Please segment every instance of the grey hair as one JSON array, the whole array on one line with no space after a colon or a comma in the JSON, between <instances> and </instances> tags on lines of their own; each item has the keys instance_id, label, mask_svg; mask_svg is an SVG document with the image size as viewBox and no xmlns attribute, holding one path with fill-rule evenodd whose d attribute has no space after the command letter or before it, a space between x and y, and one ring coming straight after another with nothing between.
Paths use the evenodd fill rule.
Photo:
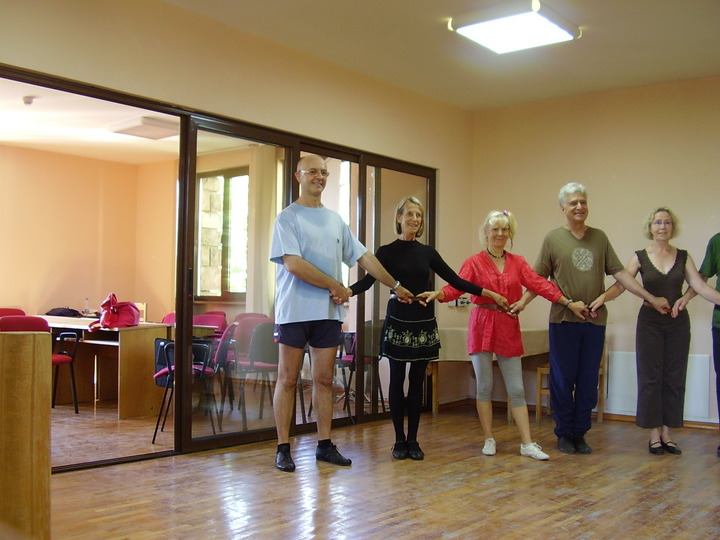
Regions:
<instances>
[{"instance_id":1,"label":"grey hair","mask_svg":"<svg viewBox=\"0 0 720 540\"><path fill-rule=\"evenodd\" d=\"M560 190L558 196L560 206L563 207L566 205L566 200L568 196L574 194L578 193L587 196L587 190L585 186L581 184L575 182L571 182L563 186Z\"/></svg>"}]
</instances>

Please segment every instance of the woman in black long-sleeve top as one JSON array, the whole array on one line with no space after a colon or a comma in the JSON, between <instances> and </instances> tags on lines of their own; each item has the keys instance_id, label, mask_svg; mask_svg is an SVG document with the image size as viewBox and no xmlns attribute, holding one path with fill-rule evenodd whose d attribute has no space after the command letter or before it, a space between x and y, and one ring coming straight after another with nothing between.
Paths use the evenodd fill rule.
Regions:
<instances>
[{"instance_id":1,"label":"woman in black long-sleeve top","mask_svg":"<svg viewBox=\"0 0 720 540\"><path fill-rule=\"evenodd\" d=\"M405 304L392 295L388 302L381 340L380 355L388 358L390 367L389 401L396 437L392 452L393 458L422 460L425 456L417 441L417 435L422 403L422 392L424 375L429 361L439 358L440 343L433 305L420 301ZM416 295L434 289L431 279L431 271L456 288L472 294L485 296L492 299L505 310L508 306L505 298L462 279L449 267L435 249L416 241L424 229L424 210L421 202L415 197L407 197L401 201L396 210L395 227L399 239L378 249L376 255L385 268L406 288ZM369 289L376 280L369 274L350 287L353 296ZM410 363L408 395L404 394L406 362ZM405 407L408 419L407 436L404 429Z\"/></svg>"}]
</instances>

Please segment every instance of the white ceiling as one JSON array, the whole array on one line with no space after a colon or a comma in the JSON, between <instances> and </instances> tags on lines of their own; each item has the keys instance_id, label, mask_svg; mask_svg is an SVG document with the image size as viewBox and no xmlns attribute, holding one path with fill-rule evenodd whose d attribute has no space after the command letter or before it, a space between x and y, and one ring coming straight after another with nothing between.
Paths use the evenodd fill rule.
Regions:
<instances>
[{"instance_id":1,"label":"white ceiling","mask_svg":"<svg viewBox=\"0 0 720 540\"><path fill-rule=\"evenodd\" d=\"M577 41L502 55L497 55L448 30L448 19L512 1L503 0L162 0L168 3L223 22L246 32L313 55L384 81L469 110L476 110L602 91L720 75L720 0L542 0L546 5L582 29L583 36Z\"/></svg>"},{"instance_id":2,"label":"white ceiling","mask_svg":"<svg viewBox=\"0 0 720 540\"><path fill-rule=\"evenodd\" d=\"M161 0L167 3L222 22L248 33L318 57L431 98L473 111L574 95L720 75L720 0L548 0L544 3L581 28L584 36L577 41L502 55L495 54L446 29L448 19L511 0ZM0 79L0 143L132 163L145 163L178 154L177 136L155 141L110 133L107 126L141 116L164 116L139 109ZM32 105L23 105L22 96L37 95Z\"/></svg>"}]
</instances>

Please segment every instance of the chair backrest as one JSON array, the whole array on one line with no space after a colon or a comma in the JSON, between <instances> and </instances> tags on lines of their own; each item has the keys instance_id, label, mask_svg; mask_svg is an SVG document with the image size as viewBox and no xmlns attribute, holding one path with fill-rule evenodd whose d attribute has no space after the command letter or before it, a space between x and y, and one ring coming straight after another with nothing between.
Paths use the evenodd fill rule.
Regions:
<instances>
[{"instance_id":1,"label":"chair backrest","mask_svg":"<svg viewBox=\"0 0 720 540\"><path fill-rule=\"evenodd\" d=\"M46 320L40 317L23 315L8 315L0 317L0 331L5 332L14 332L27 331L46 332L50 331L48 323Z\"/></svg>"},{"instance_id":2,"label":"chair backrest","mask_svg":"<svg viewBox=\"0 0 720 540\"><path fill-rule=\"evenodd\" d=\"M169 313L163 317L162 322L164 324L175 324L176 320L176 316L175 312L170 312L172 313Z\"/></svg>"},{"instance_id":3,"label":"chair backrest","mask_svg":"<svg viewBox=\"0 0 720 540\"><path fill-rule=\"evenodd\" d=\"M219 368L224 367L227 362L229 352L234 350L233 345L234 336L238 323L236 322L229 324L223 333L218 345L216 348L213 361L213 364Z\"/></svg>"},{"instance_id":4,"label":"chair backrest","mask_svg":"<svg viewBox=\"0 0 720 540\"><path fill-rule=\"evenodd\" d=\"M206 313L193 316L192 322L194 326L208 326L215 327L218 333L222 333L227 325L225 314L211 313Z\"/></svg>"},{"instance_id":5,"label":"chair backrest","mask_svg":"<svg viewBox=\"0 0 720 540\"><path fill-rule=\"evenodd\" d=\"M263 323L273 322L273 319L268 317L246 317L237 322L237 326L234 335L234 348L236 356L248 356L253 333L256 327Z\"/></svg>"},{"instance_id":6,"label":"chair backrest","mask_svg":"<svg viewBox=\"0 0 720 540\"><path fill-rule=\"evenodd\" d=\"M226 312L222 311L208 311L203 314L208 315L217 315L222 317L222 326L220 327L220 331L223 332L227 326L228 325Z\"/></svg>"},{"instance_id":7,"label":"chair backrest","mask_svg":"<svg viewBox=\"0 0 720 540\"><path fill-rule=\"evenodd\" d=\"M173 341L165 338L156 338L154 346L155 356L155 373L157 373L166 368L167 368L167 375L155 378L155 385L163 387L172 385L173 375L171 368L172 365L167 353L168 345L174 342Z\"/></svg>"},{"instance_id":8,"label":"chair backrest","mask_svg":"<svg viewBox=\"0 0 720 540\"><path fill-rule=\"evenodd\" d=\"M155 378L155 383L159 386L168 386L172 385L174 377L174 369L175 341L161 338L156 338L155 343L155 373L167 368L167 375ZM207 369L211 364L213 348L213 342L209 340L199 339L193 339L192 344L192 356L193 372L200 378L207 377L209 370Z\"/></svg>"},{"instance_id":9,"label":"chair backrest","mask_svg":"<svg viewBox=\"0 0 720 540\"><path fill-rule=\"evenodd\" d=\"M265 322L259 325L254 329L250 345L249 355L251 362L251 366L256 362L275 364L279 364L279 345L274 338L275 324L273 320L272 322Z\"/></svg>"},{"instance_id":10,"label":"chair backrest","mask_svg":"<svg viewBox=\"0 0 720 540\"><path fill-rule=\"evenodd\" d=\"M246 313L241 313L235 316L234 321L237 322L247 318L267 318L267 315L262 313L248 312L244 312Z\"/></svg>"},{"instance_id":11,"label":"chair backrest","mask_svg":"<svg viewBox=\"0 0 720 540\"><path fill-rule=\"evenodd\" d=\"M26 315L26 314L22 309L16 308L0 308L0 317L12 315Z\"/></svg>"},{"instance_id":12,"label":"chair backrest","mask_svg":"<svg viewBox=\"0 0 720 540\"><path fill-rule=\"evenodd\" d=\"M357 335L356 332L343 332L343 340L344 354L349 356L355 354L356 343L356 339Z\"/></svg>"}]
</instances>

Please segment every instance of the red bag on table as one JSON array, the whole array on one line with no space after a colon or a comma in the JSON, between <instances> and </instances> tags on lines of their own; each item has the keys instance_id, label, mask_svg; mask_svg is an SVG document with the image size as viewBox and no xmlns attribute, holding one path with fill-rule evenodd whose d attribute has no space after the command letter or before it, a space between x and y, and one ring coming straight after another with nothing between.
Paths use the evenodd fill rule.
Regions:
<instances>
[{"instance_id":1,"label":"red bag on table","mask_svg":"<svg viewBox=\"0 0 720 540\"><path fill-rule=\"evenodd\" d=\"M101 311L100 320L92 323L89 327L89 331L95 331L104 328L117 328L138 326L140 319L140 312L137 306L132 302L118 302L116 295L111 292L101 304Z\"/></svg>"}]
</instances>

